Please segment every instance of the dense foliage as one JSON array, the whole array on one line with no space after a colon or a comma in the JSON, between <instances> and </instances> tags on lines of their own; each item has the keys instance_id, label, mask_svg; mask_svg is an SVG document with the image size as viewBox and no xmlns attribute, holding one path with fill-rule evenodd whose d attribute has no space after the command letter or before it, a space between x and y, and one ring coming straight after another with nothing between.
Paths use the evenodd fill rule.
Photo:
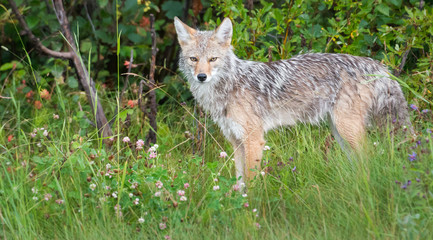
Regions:
<instances>
[{"instance_id":1,"label":"dense foliage","mask_svg":"<svg viewBox=\"0 0 433 240\"><path fill-rule=\"evenodd\" d=\"M299 238L303 239L392 238L426 239L433 234L433 141L432 137L433 117L431 110L433 98L433 5L431 1L417 0L336 1L332 0L243 1L197 0L169 1L125 0L63 1L82 60L96 84L96 88L108 119L113 119L113 129L116 134L110 145L105 145L91 124L93 115L72 64L68 60L52 58L40 53L22 30L6 1L0 1L0 238L36 239L47 238L159 238L187 239L202 238ZM307 52L330 52L372 57L388 65L401 84L410 105L411 116L417 133L417 139L371 130L365 157L350 163L337 145L333 144L326 127L299 126L288 130L281 129L268 134L263 169L245 194L236 184L232 151L216 127L195 105L186 83L177 72L177 56L179 48L173 24L173 16L178 16L188 24L203 29L214 29L225 16L231 18L234 24L233 47L240 58L261 61L289 58L294 55ZM160 87L156 90L159 107L157 145L143 146L143 139L150 127L137 106L139 80L148 79L151 55L150 14L154 14L158 48L155 78ZM48 47L57 51L67 50L67 45L50 1L15 0L31 31ZM132 74L123 102L116 101L124 84L131 49L133 57Z\"/></svg>"}]
</instances>

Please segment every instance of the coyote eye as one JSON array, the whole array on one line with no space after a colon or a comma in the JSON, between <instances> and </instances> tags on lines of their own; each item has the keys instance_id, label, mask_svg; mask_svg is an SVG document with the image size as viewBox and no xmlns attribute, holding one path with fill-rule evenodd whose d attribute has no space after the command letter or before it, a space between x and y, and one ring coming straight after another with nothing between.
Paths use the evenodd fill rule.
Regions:
<instances>
[{"instance_id":1,"label":"coyote eye","mask_svg":"<svg viewBox=\"0 0 433 240\"><path fill-rule=\"evenodd\" d=\"M196 62L199 60L195 57L190 57L190 59L192 62Z\"/></svg>"},{"instance_id":2,"label":"coyote eye","mask_svg":"<svg viewBox=\"0 0 433 240\"><path fill-rule=\"evenodd\" d=\"M213 62L215 62L217 59L217 57L213 57L208 61Z\"/></svg>"}]
</instances>

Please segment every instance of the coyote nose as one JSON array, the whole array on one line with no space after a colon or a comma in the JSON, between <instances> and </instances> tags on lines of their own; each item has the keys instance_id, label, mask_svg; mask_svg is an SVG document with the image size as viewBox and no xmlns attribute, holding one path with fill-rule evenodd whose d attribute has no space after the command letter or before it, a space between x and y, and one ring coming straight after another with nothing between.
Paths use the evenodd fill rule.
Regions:
<instances>
[{"instance_id":1,"label":"coyote nose","mask_svg":"<svg viewBox=\"0 0 433 240\"><path fill-rule=\"evenodd\" d=\"M199 73L197 76L198 80L202 82L204 82L206 80L207 76L207 75L203 73Z\"/></svg>"}]
</instances>

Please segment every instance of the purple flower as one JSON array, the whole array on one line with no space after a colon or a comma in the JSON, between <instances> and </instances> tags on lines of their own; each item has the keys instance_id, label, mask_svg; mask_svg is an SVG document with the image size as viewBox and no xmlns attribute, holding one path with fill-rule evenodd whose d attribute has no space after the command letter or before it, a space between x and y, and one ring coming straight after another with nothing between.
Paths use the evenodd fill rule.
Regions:
<instances>
[{"instance_id":1,"label":"purple flower","mask_svg":"<svg viewBox=\"0 0 433 240\"><path fill-rule=\"evenodd\" d=\"M416 160L417 154L415 152L411 152L413 153L408 155L410 156L408 157L411 162L415 160Z\"/></svg>"},{"instance_id":2,"label":"purple flower","mask_svg":"<svg viewBox=\"0 0 433 240\"><path fill-rule=\"evenodd\" d=\"M431 134L432 132L432 130L430 129L426 129L426 132Z\"/></svg>"},{"instance_id":3,"label":"purple flower","mask_svg":"<svg viewBox=\"0 0 433 240\"><path fill-rule=\"evenodd\" d=\"M423 111L422 109L422 113L426 114L427 113L431 110L427 109L424 109Z\"/></svg>"},{"instance_id":4,"label":"purple flower","mask_svg":"<svg viewBox=\"0 0 433 240\"><path fill-rule=\"evenodd\" d=\"M296 170L296 165L292 170L292 172L295 172Z\"/></svg>"},{"instance_id":5,"label":"purple flower","mask_svg":"<svg viewBox=\"0 0 433 240\"><path fill-rule=\"evenodd\" d=\"M414 110L418 110L418 108L415 104L411 104L410 107L411 108Z\"/></svg>"},{"instance_id":6,"label":"purple flower","mask_svg":"<svg viewBox=\"0 0 433 240\"><path fill-rule=\"evenodd\" d=\"M407 187L406 183L405 185L404 183L401 187L402 189L406 189Z\"/></svg>"},{"instance_id":7,"label":"purple flower","mask_svg":"<svg viewBox=\"0 0 433 240\"><path fill-rule=\"evenodd\" d=\"M407 182L407 186L411 185L411 180L408 180Z\"/></svg>"},{"instance_id":8,"label":"purple flower","mask_svg":"<svg viewBox=\"0 0 433 240\"><path fill-rule=\"evenodd\" d=\"M415 181L420 182L420 179L418 178L415 179L417 180Z\"/></svg>"}]
</instances>

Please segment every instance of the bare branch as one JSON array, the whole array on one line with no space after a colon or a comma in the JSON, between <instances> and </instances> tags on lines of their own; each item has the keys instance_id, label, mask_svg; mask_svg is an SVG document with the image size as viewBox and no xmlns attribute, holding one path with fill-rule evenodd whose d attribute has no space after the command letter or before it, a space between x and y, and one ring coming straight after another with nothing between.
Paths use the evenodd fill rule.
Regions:
<instances>
[{"instance_id":1,"label":"bare branch","mask_svg":"<svg viewBox=\"0 0 433 240\"><path fill-rule=\"evenodd\" d=\"M9 0L10 6L11 4L12 9L25 33L33 43L39 50L52 57L58 58L71 59L72 57L72 52L60 52L52 50L46 47L41 43L40 39L35 36L30 29L25 21L23 16L22 15L19 11L14 1L15 0Z\"/></svg>"}]
</instances>

